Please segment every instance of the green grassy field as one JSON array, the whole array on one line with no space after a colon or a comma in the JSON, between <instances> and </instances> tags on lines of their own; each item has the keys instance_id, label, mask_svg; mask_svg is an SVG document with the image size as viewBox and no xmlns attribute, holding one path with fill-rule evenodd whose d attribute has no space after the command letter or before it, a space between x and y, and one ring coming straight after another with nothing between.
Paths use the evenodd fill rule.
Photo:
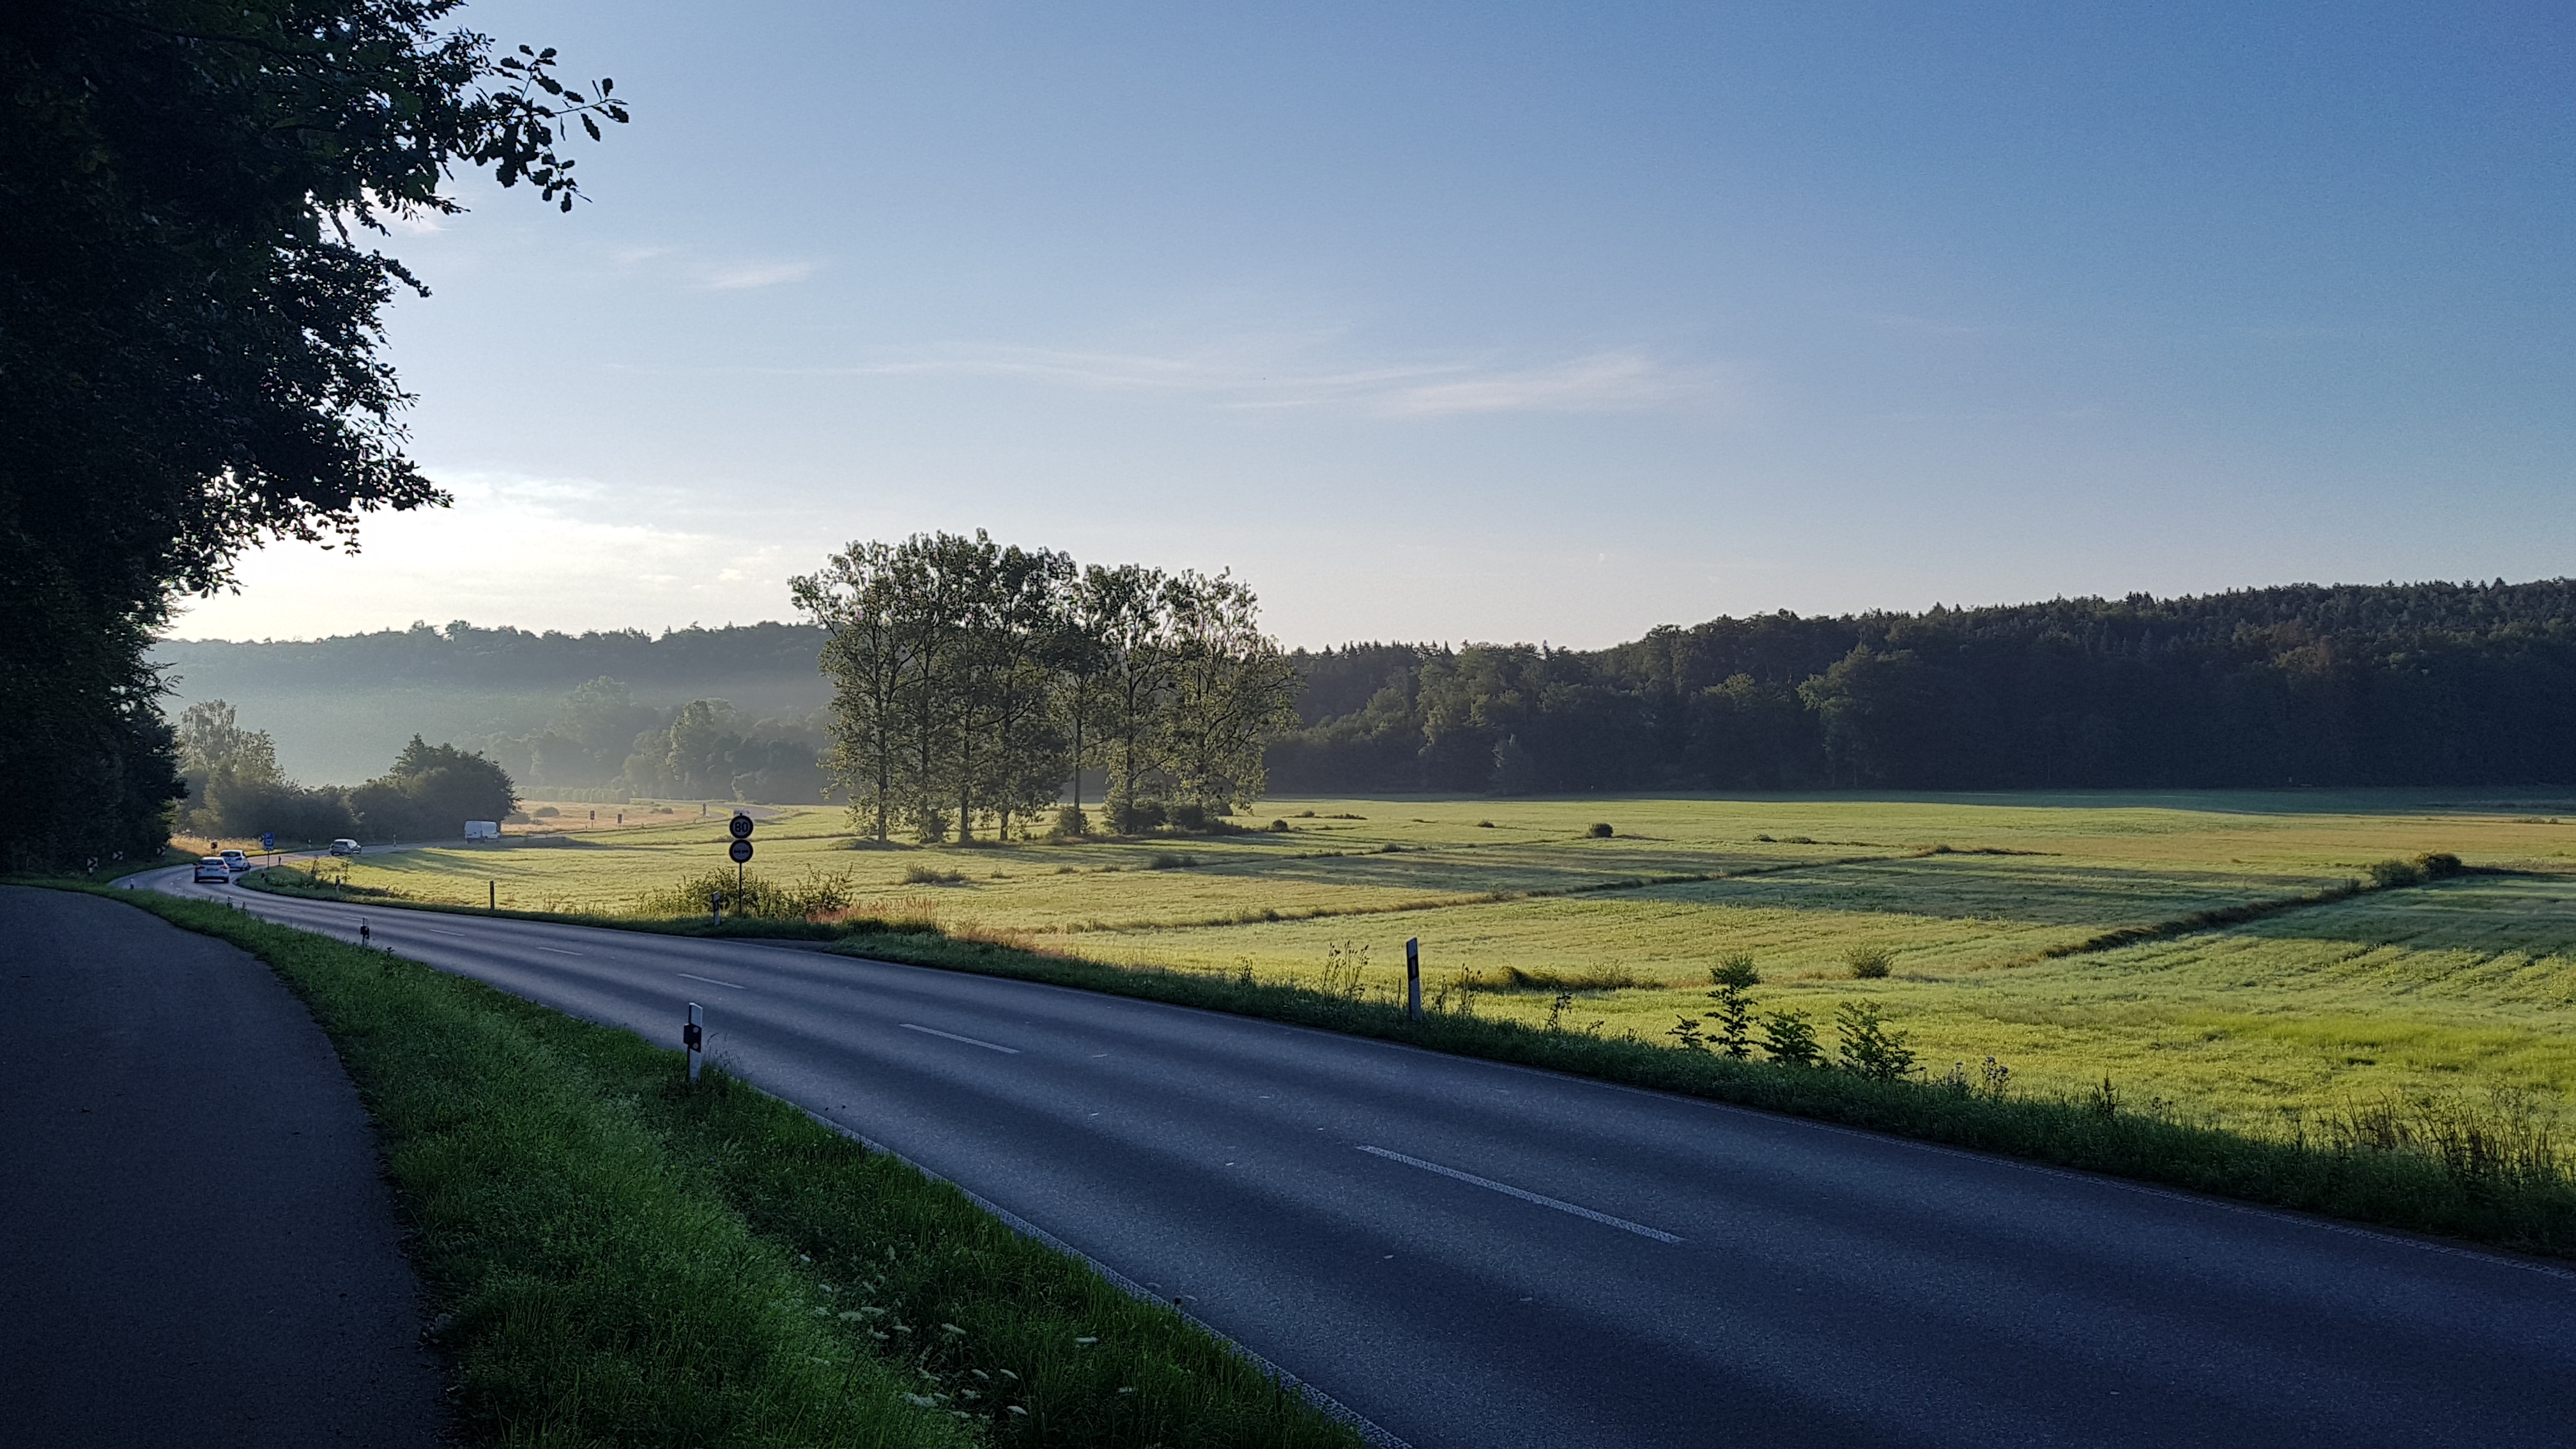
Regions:
<instances>
[{"instance_id":1,"label":"green grassy field","mask_svg":"<svg viewBox=\"0 0 2576 1449\"><path fill-rule=\"evenodd\" d=\"M838 811L802 810L761 826L755 870L772 881L832 880L848 914L908 919L1096 960L1315 983L1358 962L1361 990L1387 996L1399 986L1405 938L1422 940L1427 990L1474 988L1477 1012L1662 1041L1681 1015L1703 1015L1710 965L1749 952L1763 976L1756 1000L1826 1020L1841 1001L1875 1001L1912 1040L1932 1075L1994 1055L2032 1089L2076 1092L2110 1075L2133 1101L2158 1098L2239 1129L2289 1131L2299 1114L2402 1094L2526 1091L2563 1122L2576 1110L2576 800L2412 791L2030 796L1269 801L1245 820L1290 828L1227 836L946 848L856 848ZM722 821L691 816L561 838L365 857L348 881L413 899L480 905L492 881L503 907L622 914L724 865ZM2106 933L2331 892L2383 859L2451 851L2480 872L2102 950L2079 949ZM1856 946L1894 953L1888 978L1854 981L1844 958Z\"/></svg>"}]
</instances>

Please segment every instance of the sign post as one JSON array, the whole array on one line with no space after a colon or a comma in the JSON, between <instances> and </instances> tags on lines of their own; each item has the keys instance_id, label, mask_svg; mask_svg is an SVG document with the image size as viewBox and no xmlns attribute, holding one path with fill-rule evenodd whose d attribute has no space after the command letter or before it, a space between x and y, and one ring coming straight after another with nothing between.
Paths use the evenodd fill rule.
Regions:
<instances>
[{"instance_id":1,"label":"sign post","mask_svg":"<svg viewBox=\"0 0 2576 1449\"><path fill-rule=\"evenodd\" d=\"M687 1056L689 1081L695 1084L699 1079L704 1052L703 1009L699 1003L692 1002L687 1005L687 1019L683 1029L683 1041Z\"/></svg>"},{"instance_id":2,"label":"sign post","mask_svg":"<svg viewBox=\"0 0 2576 1449\"><path fill-rule=\"evenodd\" d=\"M730 819L728 828L731 838L728 854L737 867L737 889L735 898L738 912L743 888L743 867L755 854L749 838L753 831L755 823L747 814L737 811Z\"/></svg>"},{"instance_id":3,"label":"sign post","mask_svg":"<svg viewBox=\"0 0 2576 1449\"><path fill-rule=\"evenodd\" d=\"M1419 1021L1422 1016L1422 1005L1418 938L1409 938L1405 944L1407 977L1407 1014L1409 1019Z\"/></svg>"}]
</instances>

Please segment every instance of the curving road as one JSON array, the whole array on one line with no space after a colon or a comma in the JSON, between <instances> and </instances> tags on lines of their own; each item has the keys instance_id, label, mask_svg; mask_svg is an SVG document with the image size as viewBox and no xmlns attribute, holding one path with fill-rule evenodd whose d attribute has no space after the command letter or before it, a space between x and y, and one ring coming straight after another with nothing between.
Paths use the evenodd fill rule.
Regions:
<instances>
[{"instance_id":1,"label":"curving road","mask_svg":"<svg viewBox=\"0 0 2576 1449\"><path fill-rule=\"evenodd\" d=\"M734 1072L943 1176L1166 1297L1399 1438L1417 1446L1904 1445L2576 1445L2576 1274L2564 1269L1722 1106L1218 1014L751 942L700 941L472 916L369 910L378 944L568 1012L675 1043L687 1002L705 1005L712 1053ZM358 909L189 884L182 869L133 882L178 893L234 897L265 918L353 936Z\"/></svg>"}]
</instances>

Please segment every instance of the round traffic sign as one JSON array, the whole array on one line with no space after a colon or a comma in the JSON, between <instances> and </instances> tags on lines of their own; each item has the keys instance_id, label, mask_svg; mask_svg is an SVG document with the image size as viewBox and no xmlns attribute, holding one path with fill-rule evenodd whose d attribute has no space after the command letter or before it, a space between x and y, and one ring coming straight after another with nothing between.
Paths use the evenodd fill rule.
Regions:
<instances>
[{"instance_id":1,"label":"round traffic sign","mask_svg":"<svg viewBox=\"0 0 2576 1449\"><path fill-rule=\"evenodd\" d=\"M729 848L729 856L737 864L747 863L752 857L755 850L748 840L735 839Z\"/></svg>"},{"instance_id":2,"label":"round traffic sign","mask_svg":"<svg viewBox=\"0 0 2576 1449\"><path fill-rule=\"evenodd\" d=\"M729 831L736 840L746 840L753 832L755 822L747 814L735 813L729 823Z\"/></svg>"}]
</instances>

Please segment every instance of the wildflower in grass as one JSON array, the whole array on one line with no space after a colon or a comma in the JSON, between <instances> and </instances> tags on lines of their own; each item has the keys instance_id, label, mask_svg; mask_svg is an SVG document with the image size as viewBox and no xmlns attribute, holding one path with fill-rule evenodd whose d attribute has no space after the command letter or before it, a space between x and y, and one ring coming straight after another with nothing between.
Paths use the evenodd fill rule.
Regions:
<instances>
[{"instance_id":1,"label":"wildflower in grass","mask_svg":"<svg viewBox=\"0 0 2576 1449\"><path fill-rule=\"evenodd\" d=\"M1980 1088L1986 1096L2000 1101L2008 1094L2011 1070L2008 1066L2001 1063L1993 1056L1989 1054L1980 1073Z\"/></svg>"},{"instance_id":2,"label":"wildflower in grass","mask_svg":"<svg viewBox=\"0 0 2576 1449\"><path fill-rule=\"evenodd\" d=\"M1845 1070L1875 1081L1899 1081L1914 1071L1915 1056L1904 1033L1887 1031L1876 1003L1844 1003L1837 1007L1837 1030L1839 1041L1839 1065Z\"/></svg>"},{"instance_id":3,"label":"wildflower in grass","mask_svg":"<svg viewBox=\"0 0 2576 1449\"><path fill-rule=\"evenodd\" d=\"M1817 1041L1814 1028L1802 1012L1783 1008L1762 1017L1763 1047L1774 1062L1794 1066L1816 1066L1822 1061L1822 1051Z\"/></svg>"}]
</instances>

